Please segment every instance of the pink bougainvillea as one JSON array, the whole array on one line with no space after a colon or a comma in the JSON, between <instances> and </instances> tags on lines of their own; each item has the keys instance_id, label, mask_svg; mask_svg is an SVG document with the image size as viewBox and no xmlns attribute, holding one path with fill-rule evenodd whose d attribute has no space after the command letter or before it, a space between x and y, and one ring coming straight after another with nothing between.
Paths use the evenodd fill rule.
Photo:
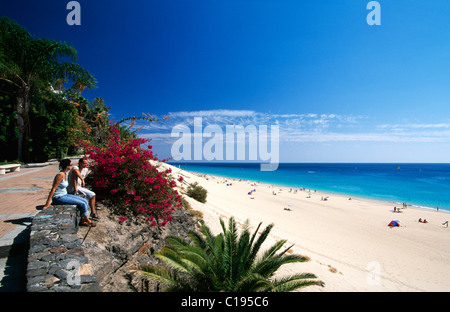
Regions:
<instances>
[{"instance_id":1,"label":"pink bougainvillea","mask_svg":"<svg viewBox=\"0 0 450 312\"><path fill-rule=\"evenodd\" d=\"M113 201L119 209L118 213L128 215L146 215L148 220L154 225L158 224L163 225L172 220L171 214L176 207L181 207L181 197L175 189L177 183L169 178L170 170L160 171L149 161L157 160L151 150L151 145L146 149L141 148L149 139L137 138L130 140L123 140L120 135L119 126L112 124L110 128L110 134L103 147L85 146L86 154L89 161L89 166L93 174L92 186L98 194L102 194Z\"/></svg>"}]
</instances>

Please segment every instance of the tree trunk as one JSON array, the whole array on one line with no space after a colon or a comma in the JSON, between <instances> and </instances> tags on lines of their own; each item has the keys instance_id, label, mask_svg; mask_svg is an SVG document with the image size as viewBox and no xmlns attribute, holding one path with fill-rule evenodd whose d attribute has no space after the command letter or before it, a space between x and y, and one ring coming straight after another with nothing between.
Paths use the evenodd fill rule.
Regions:
<instances>
[{"instance_id":1,"label":"tree trunk","mask_svg":"<svg viewBox=\"0 0 450 312\"><path fill-rule=\"evenodd\" d=\"M17 111L16 120L19 133L18 138L18 150L17 155L19 161L24 161L25 158L29 159L28 146L28 140L30 136L30 124L29 117L28 113L30 104L29 87L26 86L24 91L17 96L16 113ZM24 155L24 151L26 151L26 155Z\"/></svg>"},{"instance_id":2,"label":"tree trunk","mask_svg":"<svg viewBox=\"0 0 450 312\"><path fill-rule=\"evenodd\" d=\"M19 95L18 97L17 95L16 114L16 122L18 129L19 132L18 137L18 145L17 156L19 161L22 161L23 157L23 143L25 124L24 115L25 107L25 103L24 105L25 100L24 97Z\"/></svg>"}]
</instances>

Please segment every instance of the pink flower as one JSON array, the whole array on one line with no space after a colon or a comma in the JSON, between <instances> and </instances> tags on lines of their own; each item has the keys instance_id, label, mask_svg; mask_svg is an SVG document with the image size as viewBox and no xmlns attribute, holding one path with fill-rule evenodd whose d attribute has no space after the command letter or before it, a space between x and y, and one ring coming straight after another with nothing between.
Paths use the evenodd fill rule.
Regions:
<instances>
[{"instance_id":1,"label":"pink flower","mask_svg":"<svg viewBox=\"0 0 450 312\"><path fill-rule=\"evenodd\" d=\"M154 183L154 178L145 178L144 181L146 183Z\"/></svg>"},{"instance_id":2,"label":"pink flower","mask_svg":"<svg viewBox=\"0 0 450 312\"><path fill-rule=\"evenodd\" d=\"M124 204L124 208L136 212L144 213L148 216L153 214L158 215L159 220L153 217L149 218L149 223L164 225L172 220L170 214L174 207L181 207L181 199L176 189L178 181L183 182L184 178L180 176L173 180L169 176L171 170L160 171L148 161L156 158L150 149L154 146L149 144L147 139L125 139L121 137L118 125L113 122L109 128L109 134L105 138L105 146L99 147L86 145L86 150L91 162L90 168L94 174L93 187L109 192L113 200L119 201ZM118 221L123 222L128 218L120 217ZM142 145L147 145L149 149L141 149Z\"/></svg>"}]
</instances>

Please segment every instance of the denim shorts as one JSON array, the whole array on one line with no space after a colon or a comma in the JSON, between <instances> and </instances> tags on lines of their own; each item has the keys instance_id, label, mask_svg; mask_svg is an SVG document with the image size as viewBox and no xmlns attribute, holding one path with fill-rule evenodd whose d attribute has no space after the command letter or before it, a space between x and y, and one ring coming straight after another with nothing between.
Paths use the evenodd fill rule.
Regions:
<instances>
[{"instance_id":1,"label":"denim shorts","mask_svg":"<svg viewBox=\"0 0 450 312\"><path fill-rule=\"evenodd\" d=\"M81 215L84 217L89 215L89 205L87 200L83 198L74 195L68 194L57 197L53 197L52 200L52 204L59 205L77 205L77 206L81 211Z\"/></svg>"}]
</instances>

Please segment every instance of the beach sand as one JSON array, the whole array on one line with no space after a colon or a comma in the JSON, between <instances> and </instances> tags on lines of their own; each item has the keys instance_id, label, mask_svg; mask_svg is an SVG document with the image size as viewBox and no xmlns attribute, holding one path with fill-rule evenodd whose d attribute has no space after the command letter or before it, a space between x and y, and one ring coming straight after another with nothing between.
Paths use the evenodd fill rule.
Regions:
<instances>
[{"instance_id":1,"label":"beach sand","mask_svg":"<svg viewBox=\"0 0 450 312\"><path fill-rule=\"evenodd\" d=\"M202 212L204 221L216 233L221 232L219 217L227 221L232 215L240 225L249 220L252 232L261 221L263 228L273 222L274 227L264 246L269 247L277 240L287 239L286 247L294 243L293 252L309 257L310 261L306 263L289 264L279 269L281 275L303 272L313 273L325 283L325 287L315 286L302 289L302 291L351 292L379 292L450 291L450 229L441 224L450 218L450 214L446 212L408 207L400 213L392 212L395 204L391 203L371 200L331 194L318 193L298 190L251 181L192 173L167 164L162 165L172 167L172 174L176 178L180 175L184 177L182 187L187 189L187 183L192 183L196 181L208 191L207 202L203 204L184 195L194 210ZM400 227L388 227L390 220L400 220ZM426 219L428 223L418 223L419 218ZM328 196L326 201L321 199Z\"/></svg>"}]
</instances>

